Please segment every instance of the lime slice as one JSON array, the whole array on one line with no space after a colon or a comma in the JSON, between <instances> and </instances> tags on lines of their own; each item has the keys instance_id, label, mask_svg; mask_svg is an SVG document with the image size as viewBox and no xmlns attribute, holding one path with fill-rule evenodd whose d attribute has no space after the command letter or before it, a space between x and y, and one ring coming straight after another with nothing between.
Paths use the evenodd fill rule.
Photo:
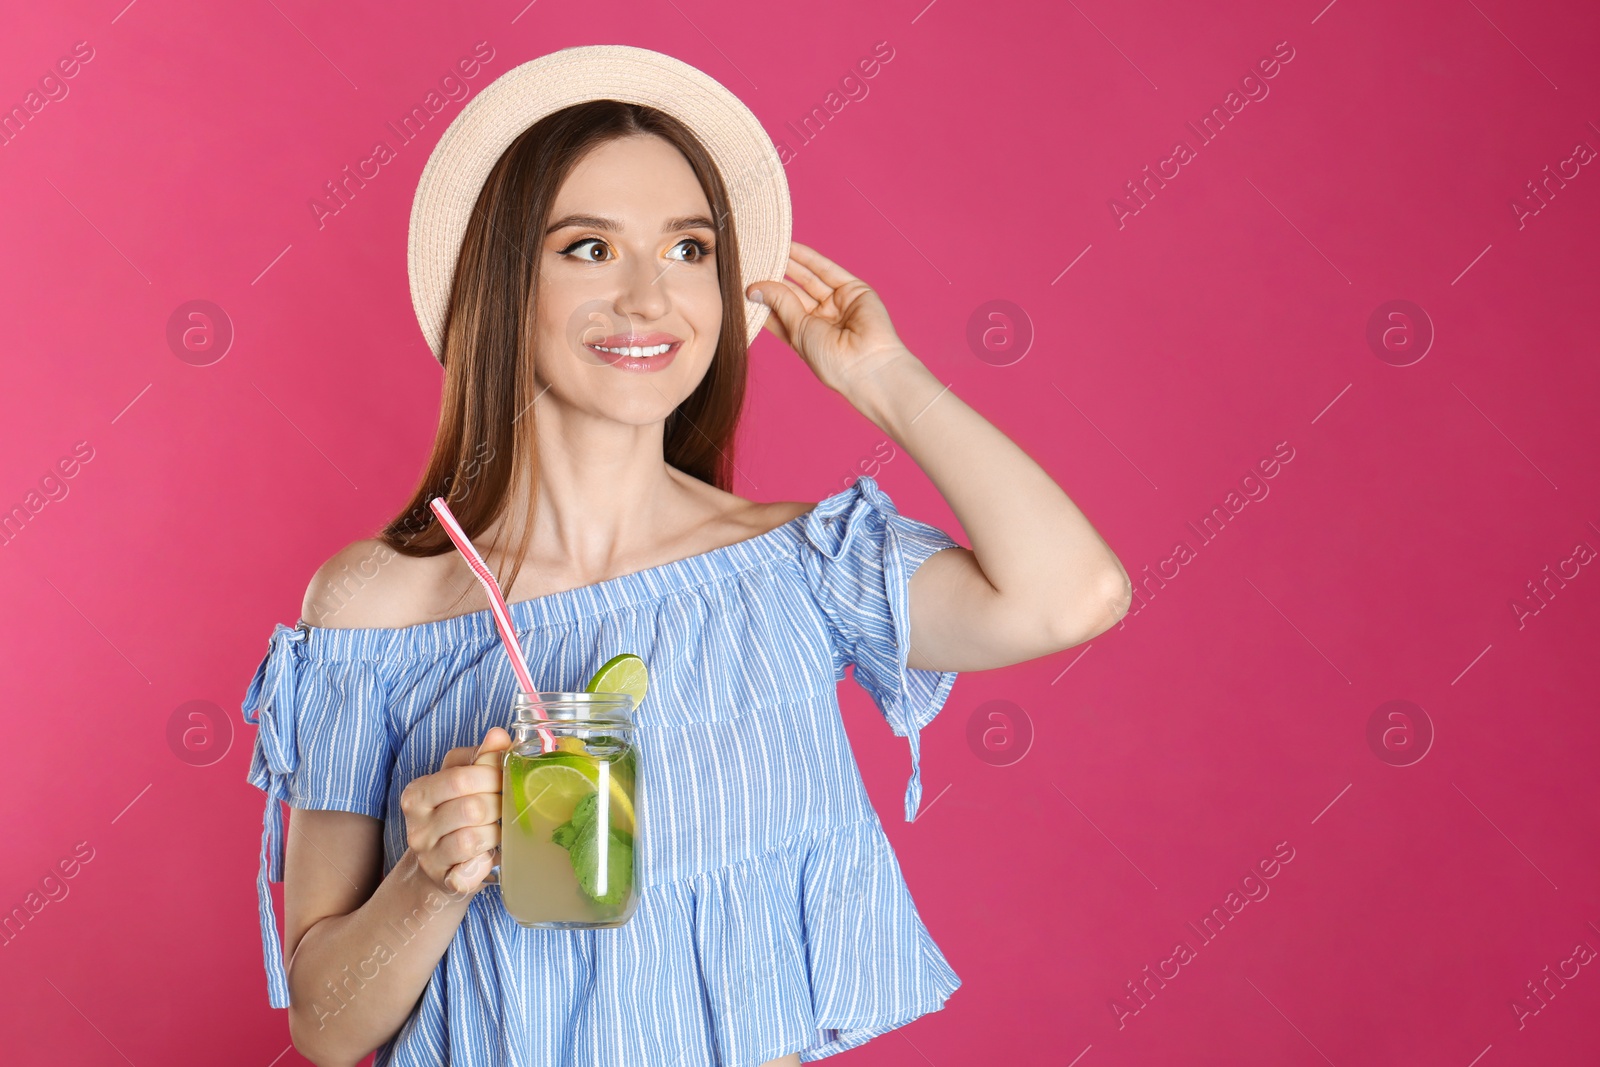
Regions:
<instances>
[{"instance_id":1,"label":"lime slice","mask_svg":"<svg viewBox=\"0 0 1600 1067\"><path fill-rule=\"evenodd\" d=\"M642 659L635 654L623 653L608 660L591 679L586 688L587 692L622 693L632 697L635 709L641 704L646 694L648 682L648 672Z\"/></svg>"},{"instance_id":2,"label":"lime slice","mask_svg":"<svg viewBox=\"0 0 1600 1067\"><path fill-rule=\"evenodd\" d=\"M580 766L588 761L562 753L554 756L514 758L505 768L511 803L516 820L525 828L531 830L534 811L558 822L569 818L572 810L583 796L595 792L595 775L591 769Z\"/></svg>"},{"instance_id":3,"label":"lime slice","mask_svg":"<svg viewBox=\"0 0 1600 1067\"><path fill-rule=\"evenodd\" d=\"M592 758L559 751L517 761L521 766L508 768L512 801L518 822L531 831L531 812L556 823L569 820L575 807L584 797L597 791L600 774L597 762ZM613 767L608 775L612 827L634 833L634 808Z\"/></svg>"},{"instance_id":4,"label":"lime slice","mask_svg":"<svg viewBox=\"0 0 1600 1067\"><path fill-rule=\"evenodd\" d=\"M542 766L537 766L523 777L523 791L532 811L544 818L558 822L568 819L579 801L596 790L596 783L586 772L566 763L552 763Z\"/></svg>"}]
</instances>

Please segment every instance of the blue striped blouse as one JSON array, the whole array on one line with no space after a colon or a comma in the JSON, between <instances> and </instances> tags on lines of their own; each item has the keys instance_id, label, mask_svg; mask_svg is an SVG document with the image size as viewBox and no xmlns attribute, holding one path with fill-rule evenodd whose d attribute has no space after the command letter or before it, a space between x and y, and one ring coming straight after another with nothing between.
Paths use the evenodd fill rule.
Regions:
<instances>
[{"instance_id":1,"label":"blue striped blouse","mask_svg":"<svg viewBox=\"0 0 1600 1067\"><path fill-rule=\"evenodd\" d=\"M579 690L600 664L620 651L639 653L652 674L649 694L636 713L640 834L635 864L638 910L619 928L566 931L521 928L507 913L493 884L477 894L408 1021L377 1051L374 1067L438 1065L751 1067L794 1051L810 1061L844 1051L941 1007L960 982L921 921L885 832L867 796L841 720L835 687L849 664L896 734L909 740L912 772L904 803L908 821L920 803L918 737L952 689L955 673L909 670L907 582L928 556L957 543L935 528L899 515L875 481L865 477L804 515L755 538L600 583L510 605L511 616L535 679L547 690ZM282 880L285 802L295 808L352 811L383 820L385 875L408 847L398 797L412 778L434 772L451 747L477 744L490 724L508 725L516 681L488 610L408 627L351 629L277 625L243 702L244 720L258 727L247 781L267 793L257 889L270 1004L288 1007L288 986L269 882ZM336 1013L362 984L360 965L323 996L320 1016ZM414 934L396 927L390 952Z\"/></svg>"}]
</instances>

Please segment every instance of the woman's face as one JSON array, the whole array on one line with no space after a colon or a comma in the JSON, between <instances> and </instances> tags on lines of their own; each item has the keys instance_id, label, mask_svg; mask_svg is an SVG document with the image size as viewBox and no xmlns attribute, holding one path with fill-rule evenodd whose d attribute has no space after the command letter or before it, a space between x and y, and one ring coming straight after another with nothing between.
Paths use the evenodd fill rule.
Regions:
<instances>
[{"instance_id":1,"label":"woman's face","mask_svg":"<svg viewBox=\"0 0 1600 1067\"><path fill-rule=\"evenodd\" d=\"M686 158L666 140L654 135L632 135L598 145L574 167L556 196L540 252L534 363L535 391L589 414L635 426L661 422L695 389L709 368L719 339L722 309L711 208Z\"/></svg>"}]
</instances>

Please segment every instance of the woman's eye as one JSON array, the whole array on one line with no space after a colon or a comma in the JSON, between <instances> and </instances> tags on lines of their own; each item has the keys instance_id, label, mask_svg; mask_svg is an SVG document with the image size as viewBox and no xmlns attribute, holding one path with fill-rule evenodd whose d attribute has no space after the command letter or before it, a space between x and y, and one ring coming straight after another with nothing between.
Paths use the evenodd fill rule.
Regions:
<instances>
[{"instance_id":1,"label":"woman's eye","mask_svg":"<svg viewBox=\"0 0 1600 1067\"><path fill-rule=\"evenodd\" d=\"M574 251L585 245L592 244L599 245L604 247L604 242L597 238L587 238L576 242L561 251L559 254L566 256L574 254ZM595 260L591 259L587 253L582 253L579 257L591 262L598 262Z\"/></svg>"},{"instance_id":2,"label":"woman's eye","mask_svg":"<svg viewBox=\"0 0 1600 1067\"><path fill-rule=\"evenodd\" d=\"M713 250L712 246L693 238L686 238L674 247L679 249L685 245L691 245L695 250L695 254L692 259L683 260L687 262L693 262L707 258Z\"/></svg>"}]
</instances>

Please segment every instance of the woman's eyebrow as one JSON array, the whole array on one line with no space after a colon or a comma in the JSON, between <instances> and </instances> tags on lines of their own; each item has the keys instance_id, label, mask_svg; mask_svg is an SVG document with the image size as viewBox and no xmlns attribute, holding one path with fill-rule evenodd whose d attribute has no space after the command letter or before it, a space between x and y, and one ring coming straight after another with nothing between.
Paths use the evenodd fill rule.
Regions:
<instances>
[{"instance_id":1,"label":"woman's eyebrow","mask_svg":"<svg viewBox=\"0 0 1600 1067\"><path fill-rule=\"evenodd\" d=\"M581 214L569 214L552 223L546 230L547 235L562 229L572 227L592 228L614 233L622 233L624 228L622 221L600 216ZM663 233L687 229L716 229L710 217L702 215L691 215L672 218L665 221L662 228Z\"/></svg>"}]
</instances>

